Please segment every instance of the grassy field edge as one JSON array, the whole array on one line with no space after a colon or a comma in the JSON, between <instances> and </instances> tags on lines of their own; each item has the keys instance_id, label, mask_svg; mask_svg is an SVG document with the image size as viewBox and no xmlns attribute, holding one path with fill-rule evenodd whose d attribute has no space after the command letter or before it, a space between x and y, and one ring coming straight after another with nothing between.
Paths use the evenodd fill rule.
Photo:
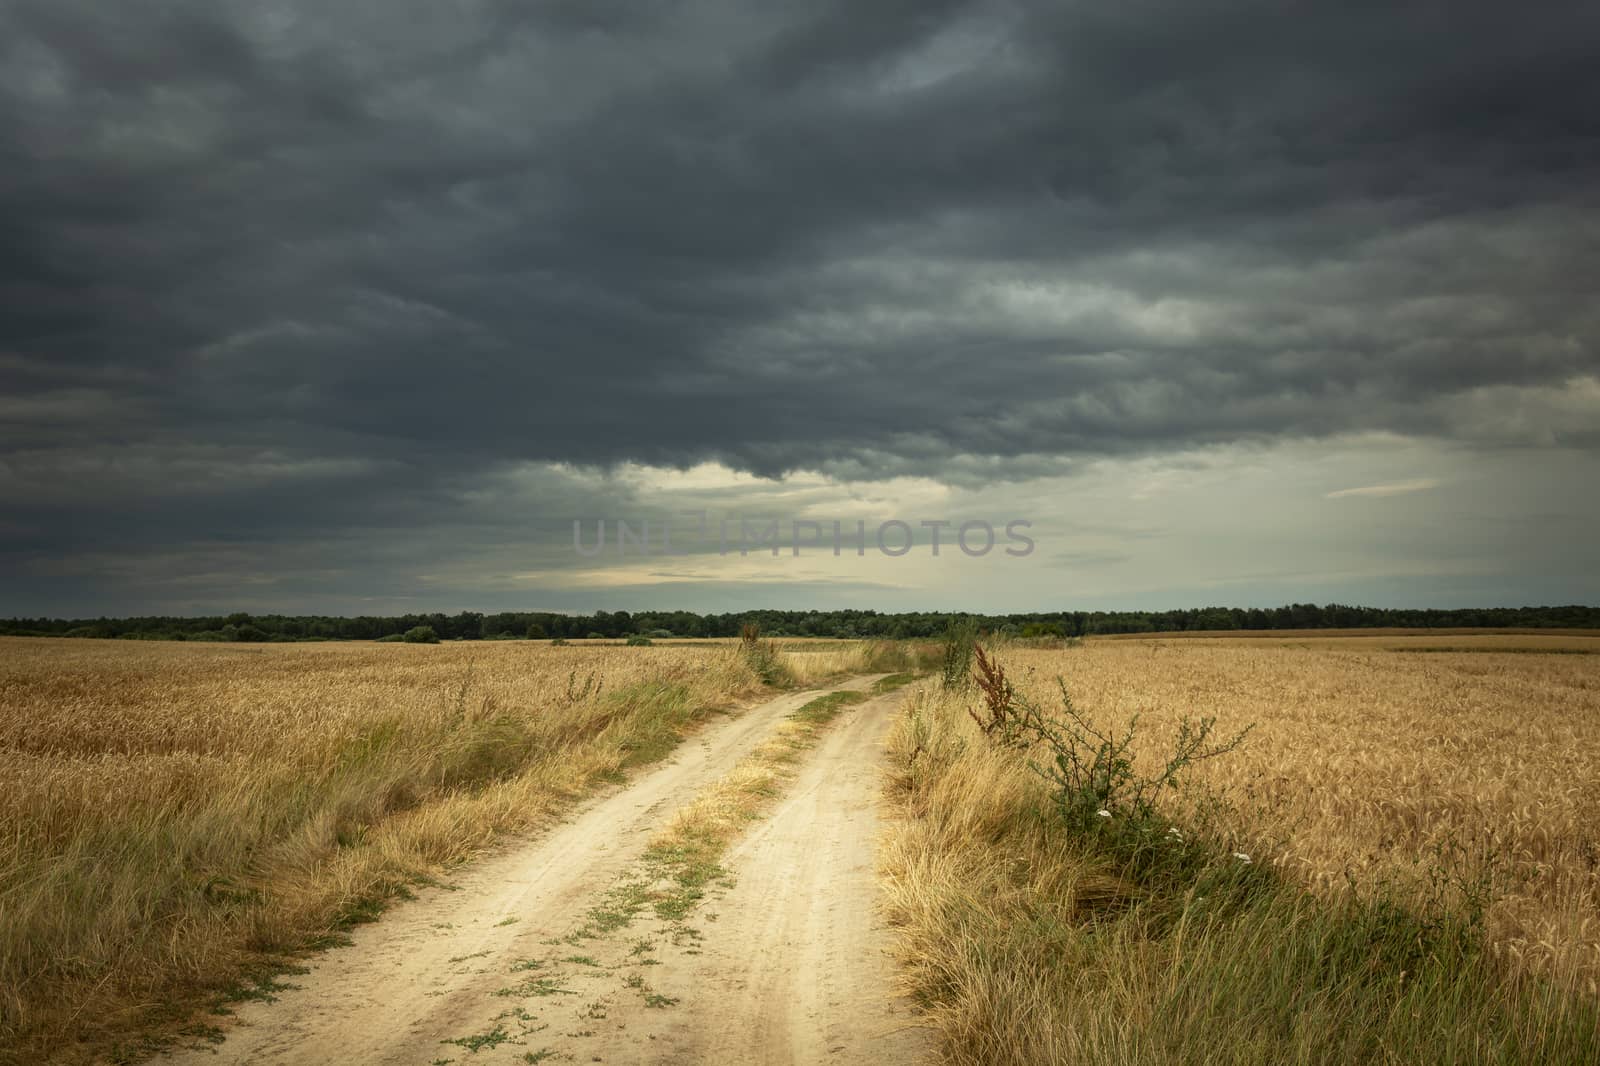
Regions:
<instances>
[{"instance_id":1,"label":"grassy field edge","mask_svg":"<svg viewBox=\"0 0 1600 1066\"><path fill-rule=\"evenodd\" d=\"M90 755L14 748L0 774L38 789L36 800L12 793L18 830L0 849L0 1063L138 1061L168 1045L211 1043L234 1002L272 998L306 953L347 942L347 932L504 837L550 823L596 789L666 755L707 717L735 703L907 657L903 649L862 644L838 653L787 655L767 646L711 651L680 664L676 650L634 649L627 654L645 679L610 687L598 672L564 671L538 707L508 705L503 687L468 661L448 690L400 692L393 710L366 712L349 726L306 721L306 746L238 773L212 755ZM52 686L90 684L75 666ZM437 649L394 648L408 663ZM157 731L150 742L176 748Z\"/></svg>"},{"instance_id":2,"label":"grassy field edge","mask_svg":"<svg viewBox=\"0 0 1600 1066\"><path fill-rule=\"evenodd\" d=\"M1447 863L1440 865L1437 896L1427 906L1383 892L1352 893L1337 903L1316 898L1241 850L1213 823L1173 820L1160 813L1101 808L1075 823L1030 764L1041 754L987 737L968 710L981 705L976 692L927 682L910 693L890 739L896 774L889 792L902 817L892 821L884 868L908 983L940 1034L947 1062L989 1066L1085 1062L1120 1064L1239 1063L1572 1063L1600 1061L1600 1014L1593 999L1508 970L1488 951L1482 929L1483 887Z\"/></svg>"}]
</instances>

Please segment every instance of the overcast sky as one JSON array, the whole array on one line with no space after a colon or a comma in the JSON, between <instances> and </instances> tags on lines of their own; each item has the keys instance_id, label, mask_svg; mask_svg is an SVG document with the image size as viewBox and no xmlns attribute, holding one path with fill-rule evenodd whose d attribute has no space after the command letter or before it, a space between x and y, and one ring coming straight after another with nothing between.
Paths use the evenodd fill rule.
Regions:
<instances>
[{"instance_id":1,"label":"overcast sky","mask_svg":"<svg viewBox=\"0 0 1600 1066\"><path fill-rule=\"evenodd\" d=\"M1600 602L1600 8L1592 3L1131 0L1120 2L440 0L0 0L0 614L812 607L1009 610L1326 602L1435 606ZM869 548L720 554L714 534L673 557L576 553L572 519L676 522L680 538L698 510L725 519L867 523ZM950 550L950 528L980 520L997 528L999 546L979 558ZM918 530L909 554L885 556L873 536L890 519ZM1030 555L1005 555L1005 523L1029 521ZM937 557L925 521L952 523Z\"/></svg>"}]
</instances>

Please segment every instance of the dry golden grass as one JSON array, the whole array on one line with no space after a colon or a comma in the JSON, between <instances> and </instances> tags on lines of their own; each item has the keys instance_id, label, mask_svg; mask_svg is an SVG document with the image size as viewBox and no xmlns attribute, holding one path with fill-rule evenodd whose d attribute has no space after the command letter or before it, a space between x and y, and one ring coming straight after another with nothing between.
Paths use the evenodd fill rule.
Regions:
<instances>
[{"instance_id":1,"label":"dry golden grass","mask_svg":"<svg viewBox=\"0 0 1600 1066\"><path fill-rule=\"evenodd\" d=\"M270 958L326 939L420 877L432 876L504 832L538 824L593 784L666 752L695 717L762 689L736 649L718 645L691 647L564 647L518 642L424 646L393 644L228 645L0 639L0 1059L72 1058L74 1039L88 1049L165 1017ZM843 648L796 656L791 672L809 681L853 666L863 649Z\"/></svg>"},{"instance_id":2,"label":"dry golden grass","mask_svg":"<svg viewBox=\"0 0 1600 1066\"><path fill-rule=\"evenodd\" d=\"M1058 674L1086 718L1113 727L1141 714L1135 746L1144 771L1169 750L1181 716L1215 716L1222 735L1255 724L1241 750L1191 768L1188 780L1222 791L1230 806L1199 809L1201 789L1172 792L1167 811L1181 826L1209 825L1218 866L1193 875L1222 887L1173 892L1164 883L1133 882L1091 842L1080 846L1054 816L1022 753L987 740L964 712L979 696L941 694L931 682L914 692L893 739L903 819L891 839L885 867L911 981L944 1037L947 1060L972 1064L1257 1062L1570 1061L1600 1045L1593 1007L1600 970L1600 656L1521 653L1526 637L1476 637L1464 652L1395 653L1378 640L1307 643L1288 640L1090 641L1072 648L1001 647L1000 658L1017 687L1040 708L1059 708ZM1410 951L1434 914L1461 920L1465 886L1485 867L1493 868L1493 894L1486 913L1487 964L1376 964L1374 951ZM1226 896L1234 848L1277 870L1310 901L1266 887L1225 913L1208 910L1207 895ZM1417 907L1412 918L1365 901L1383 899ZM1451 872L1442 897L1430 878Z\"/></svg>"},{"instance_id":3,"label":"dry golden grass","mask_svg":"<svg viewBox=\"0 0 1600 1066\"><path fill-rule=\"evenodd\" d=\"M1243 841L1316 889L1329 893L1345 886L1347 874L1369 884L1378 878L1415 879L1431 867L1437 848L1451 847L1498 862L1497 899L1489 913L1492 944L1522 966L1593 993L1600 978L1600 656L1493 652L1493 647L1572 646L1572 638L1471 637L1471 651L1407 654L1390 651L1394 638L1358 639L1300 648L1237 641L1097 642L1058 652L1011 649L1002 658L1033 696L1049 701L1059 673L1081 709L1115 722L1140 712L1149 744L1160 750L1183 714L1215 716L1223 733L1256 724L1243 749L1227 758L1197 767L1193 779L1225 790L1249 817L1236 827Z\"/></svg>"}]
</instances>

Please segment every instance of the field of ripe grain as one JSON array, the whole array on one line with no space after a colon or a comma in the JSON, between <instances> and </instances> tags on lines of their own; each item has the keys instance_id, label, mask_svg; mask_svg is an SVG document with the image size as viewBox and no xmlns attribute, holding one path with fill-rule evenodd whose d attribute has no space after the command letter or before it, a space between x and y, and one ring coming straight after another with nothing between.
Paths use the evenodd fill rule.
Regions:
<instances>
[{"instance_id":1,"label":"field of ripe grain","mask_svg":"<svg viewBox=\"0 0 1600 1066\"><path fill-rule=\"evenodd\" d=\"M861 645L789 657L771 648L776 667L762 671L738 647L560 647L522 642L427 645L379 644L230 645L0 638L0 1060L38 1061L44 1050L158 1023L201 994L215 994L284 953L328 941L421 878L434 876L502 833L540 824L591 786L664 754L697 718L764 689L757 673L806 682L853 667Z\"/></svg>"},{"instance_id":2,"label":"field of ripe grain","mask_svg":"<svg viewBox=\"0 0 1600 1066\"><path fill-rule=\"evenodd\" d=\"M1061 674L1078 706L1117 721L1139 712L1148 728L1146 751L1160 750L1182 714L1215 716L1222 731L1255 727L1238 754L1197 767L1194 779L1225 791L1240 808L1239 840L1318 890L1337 891L1352 877L1369 884L1382 877L1425 884L1440 848L1455 851L1464 862L1493 862L1499 886L1488 916L1492 944L1518 964L1596 994L1600 976L1600 656L1570 653L1600 650L1600 638L1493 636L1465 638L1358 638L1267 647L1236 640L1100 644L1059 652L1020 650L1007 655L1041 699Z\"/></svg>"},{"instance_id":3,"label":"field of ripe grain","mask_svg":"<svg viewBox=\"0 0 1600 1066\"><path fill-rule=\"evenodd\" d=\"M1184 716L1215 717L1219 737L1253 726L1239 750L1192 766L1147 830L1188 857L1146 876L1142 854L1075 837L1053 818L1042 779L1027 768L1049 752L1015 750L982 735L966 709L983 707L979 691L943 692L931 682L915 693L895 742L904 806L888 868L912 973L958 1062L1189 1062L1227 1053L1236 1061L1340 1061L1340 1056L1457 1061L1535 1061L1600 1046L1593 1010L1600 980L1600 657L1593 636L1454 636L1303 639L1279 633L1276 639L1095 640L1054 651L1011 644L995 650L1021 698L1060 716L1059 676L1084 719L1115 732L1139 715L1133 748L1140 773L1158 769ZM1226 913L1208 910L1244 872L1271 874L1275 885ZM1429 946L1444 928L1461 960L1441 962ZM1115 834L1122 809L1089 820Z\"/></svg>"}]
</instances>

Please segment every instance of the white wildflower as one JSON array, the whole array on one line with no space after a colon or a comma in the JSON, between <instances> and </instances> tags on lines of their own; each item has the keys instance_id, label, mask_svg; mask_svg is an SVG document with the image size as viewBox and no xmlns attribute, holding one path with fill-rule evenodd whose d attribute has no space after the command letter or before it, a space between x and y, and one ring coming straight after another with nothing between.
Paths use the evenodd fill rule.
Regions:
<instances>
[{"instance_id":1,"label":"white wildflower","mask_svg":"<svg viewBox=\"0 0 1600 1066\"><path fill-rule=\"evenodd\" d=\"M1101 809L1097 811L1097 816L1104 818L1108 818L1112 817L1112 813L1106 809Z\"/></svg>"},{"instance_id":2,"label":"white wildflower","mask_svg":"<svg viewBox=\"0 0 1600 1066\"><path fill-rule=\"evenodd\" d=\"M1250 855L1242 852L1234 852L1232 856L1246 864L1250 864L1252 861Z\"/></svg>"}]
</instances>

